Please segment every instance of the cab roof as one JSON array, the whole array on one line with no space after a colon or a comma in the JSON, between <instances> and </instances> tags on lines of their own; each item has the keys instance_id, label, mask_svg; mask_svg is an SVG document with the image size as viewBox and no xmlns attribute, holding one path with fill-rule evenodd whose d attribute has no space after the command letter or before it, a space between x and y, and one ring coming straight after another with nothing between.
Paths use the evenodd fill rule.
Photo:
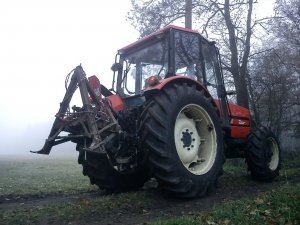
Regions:
<instances>
[{"instance_id":1,"label":"cab roof","mask_svg":"<svg viewBox=\"0 0 300 225\"><path fill-rule=\"evenodd\" d=\"M191 29L185 28L180 27L172 25L169 25L147 36L132 43L120 49L119 48L119 53L128 51L128 50L139 46L142 45L147 42L156 38L158 35L169 32L172 29L184 31L191 33L195 33L199 35L201 35L196 31Z\"/></svg>"}]
</instances>

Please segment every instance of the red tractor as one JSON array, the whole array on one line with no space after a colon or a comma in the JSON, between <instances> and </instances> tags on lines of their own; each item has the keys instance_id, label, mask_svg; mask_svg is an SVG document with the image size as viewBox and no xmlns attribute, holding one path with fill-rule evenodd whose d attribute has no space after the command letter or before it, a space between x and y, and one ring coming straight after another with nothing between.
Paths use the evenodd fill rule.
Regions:
<instances>
[{"instance_id":1,"label":"red tractor","mask_svg":"<svg viewBox=\"0 0 300 225\"><path fill-rule=\"evenodd\" d=\"M179 197L192 197L205 195L208 190L216 184L218 178L222 173L222 168L225 158L245 158L252 176L258 180L271 181L279 175L281 157L279 143L268 127L252 128L250 122L250 113L248 109L229 103L226 96L233 93L225 90L219 54L214 42L210 42L195 31L174 26L169 26L118 50L112 69L114 73L111 90L101 85L96 75L88 78L81 66L77 66L67 77L67 89L49 136L39 154L49 154L53 146L69 141L76 143L79 154L78 163L83 165L83 174L89 177L92 184L96 184L102 189L112 192L126 191L142 187L149 178L155 177L161 189L167 194ZM83 105L69 107L71 99L78 86L79 88ZM61 131L68 134L61 136Z\"/></svg>"}]
</instances>

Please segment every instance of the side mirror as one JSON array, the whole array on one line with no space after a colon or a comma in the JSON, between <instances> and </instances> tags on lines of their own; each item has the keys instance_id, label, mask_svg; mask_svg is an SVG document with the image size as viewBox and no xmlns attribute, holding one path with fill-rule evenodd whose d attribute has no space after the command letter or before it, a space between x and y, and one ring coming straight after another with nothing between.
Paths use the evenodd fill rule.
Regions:
<instances>
[{"instance_id":1,"label":"side mirror","mask_svg":"<svg viewBox=\"0 0 300 225\"><path fill-rule=\"evenodd\" d=\"M119 71L122 67L123 66L119 63L114 63L111 68L112 71L115 72Z\"/></svg>"}]
</instances>

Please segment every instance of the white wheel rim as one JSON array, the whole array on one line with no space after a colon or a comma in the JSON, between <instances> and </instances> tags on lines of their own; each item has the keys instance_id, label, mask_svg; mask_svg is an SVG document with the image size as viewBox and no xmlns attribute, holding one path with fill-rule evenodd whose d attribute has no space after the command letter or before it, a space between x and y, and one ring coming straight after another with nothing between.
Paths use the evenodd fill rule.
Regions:
<instances>
[{"instance_id":1,"label":"white wheel rim","mask_svg":"<svg viewBox=\"0 0 300 225\"><path fill-rule=\"evenodd\" d=\"M268 146L272 152L272 156L270 161L269 164L269 168L273 171L277 169L279 162L279 150L278 145L275 139L271 137L270 136L267 140Z\"/></svg>"},{"instance_id":2,"label":"white wheel rim","mask_svg":"<svg viewBox=\"0 0 300 225\"><path fill-rule=\"evenodd\" d=\"M212 167L215 161L216 156L217 152L217 137L215 129L211 118L204 108L198 105L192 104L186 106L180 111L178 115L175 123L174 136L176 149L179 157L182 163L186 168L190 172L197 175L201 175L207 173Z\"/></svg>"}]
</instances>

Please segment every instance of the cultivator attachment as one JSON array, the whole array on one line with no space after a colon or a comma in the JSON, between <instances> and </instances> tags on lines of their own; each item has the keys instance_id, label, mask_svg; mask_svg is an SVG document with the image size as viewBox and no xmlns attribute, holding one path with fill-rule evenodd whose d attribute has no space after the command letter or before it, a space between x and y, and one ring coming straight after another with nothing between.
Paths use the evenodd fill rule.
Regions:
<instances>
[{"instance_id":1,"label":"cultivator attachment","mask_svg":"<svg viewBox=\"0 0 300 225\"><path fill-rule=\"evenodd\" d=\"M105 153L105 146L114 136L118 134L119 126L112 112L109 102L101 98L101 86L99 80L94 76L89 80L87 79L83 69L80 64L72 71L68 75L66 79L67 84L70 76L72 77L69 84L66 88L66 92L62 101L58 113L54 116L56 117L48 137L42 149L38 151L32 151L30 152L41 154L49 154L53 146L69 141L77 143L84 143L89 142L88 146L85 144L81 150L101 153ZM70 102L75 91L79 87L81 97L83 105L82 107L72 106L72 113L70 110ZM69 133L67 136L59 136L62 131Z\"/></svg>"}]
</instances>

